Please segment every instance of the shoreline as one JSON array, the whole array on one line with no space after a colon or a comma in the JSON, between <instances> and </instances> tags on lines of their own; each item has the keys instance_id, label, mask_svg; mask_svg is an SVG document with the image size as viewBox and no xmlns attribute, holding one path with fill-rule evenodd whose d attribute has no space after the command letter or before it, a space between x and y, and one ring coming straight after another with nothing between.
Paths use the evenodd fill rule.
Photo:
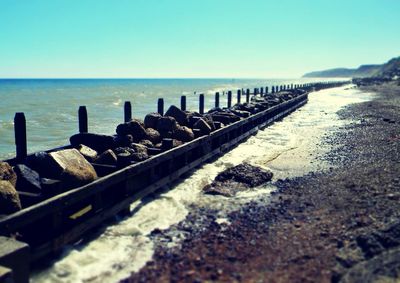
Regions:
<instances>
[{"instance_id":1,"label":"shoreline","mask_svg":"<svg viewBox=\"0 0 400 283\"><path fill-rule=\"evenodd\" d=\"M180 248L175 249L158 248L152 261L138 273L132 275L126 282L163 281L244 281L248 282L261 281L289 282L308 281L332 282L372 278L373 274L367 274L369 269L384 278L398 274L400 259L396 246L400 244L400 235L397 230L400 213L398 206L400 182L397 175L400 170L399 130L400 126L399 115L400 87L387 84L379 87L363 87L364 91L374 91L379 94L371 101L352 105L338 113L344 119L350 118L357 122L344 127L339 133L328 139L324 143L337 145L323 157L339 165L326 172L311 173L302 177L276 181L279 191L273 194L271 204L265 205L262 200L251 203L241 210L229 214L230 225L216 223L212 211L206 211L200 220L194 211L177 229L190 229ZM391 255L388 260L393 260L385 266L376 265L376 258L387 252L389 245ZM168 235L168 231L156 231L151 234L163 242Z\"/></svg>"}]
</instances>

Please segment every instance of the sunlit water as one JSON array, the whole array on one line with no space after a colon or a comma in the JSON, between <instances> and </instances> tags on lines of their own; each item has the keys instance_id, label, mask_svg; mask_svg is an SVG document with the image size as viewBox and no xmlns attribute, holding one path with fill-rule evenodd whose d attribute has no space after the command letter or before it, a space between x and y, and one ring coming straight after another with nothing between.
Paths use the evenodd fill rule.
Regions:
<instances>
[{"instance_id":1,"label":"sunlit water","mask_svg":"<svg viewBox=\"0 0 400 283\"><path fill-rule=\"evenodd\" d=\"M267 196L275 189L273 185L265 185L254 190L241 192L232 198L204 195L201 190L204 186L212 181L218 173L231 166L246 162L256 165L270 168L275 174L274 179L287 177L300 176L312 170L322 170L331 165L321 162L315 163L314 156L323 153L328 148L315 146L324 135L329 135L349 121L339 119L336 112L347 105L372 99L372 94L361 93L357 90L344 87L311 93L307 104L289 116L252 136L248 140L220 158L197 169L187 178L181 180L168 191L145 203L137 202L132 204L135 214L106 229L99 237L89 243L66 248L64 256L47 269L36 273L33 277L33 282L115 282L129 276L132 272L136 272L152 258L154 245L149 236L154 229L166 229L172 225L184 220L193 204L219 210L216 222L229 224L227 213L254 199ZM180 239L173 239L172 244L179 243Z\"/></svg>"},{"instance_id":2,"label":"sunlit water","mask_svg":"<svg viewBox=\"0 0 400 283\"><path fill-rule=\"evenodd\" d=\"M316 81L316 79L279 80L267 79L131 79L53 80L0 80L0 160L14 156L15 152L14 145L13 119L15 112L24 112L27 120L28 150L30 152L47 149L67 144L70 136L78 131L77 112L80 105L87 105L89 120L89 131L97 133L114 134L116 125L123 121L123 105L125 101L131 101L134 117L143 118L146 113L157 111L157 99L162 97L165 101L165 110L170 104L180 105L180 95L187 95L187 109L198 110L198 93L204 93L206 109L213 106L215 91L221 91L221 105L226 105L226 95L223 95L223 91L232 90L234 94L240 88L268 87L290 83L299 84Z\"/></svg>"}]
</instances>

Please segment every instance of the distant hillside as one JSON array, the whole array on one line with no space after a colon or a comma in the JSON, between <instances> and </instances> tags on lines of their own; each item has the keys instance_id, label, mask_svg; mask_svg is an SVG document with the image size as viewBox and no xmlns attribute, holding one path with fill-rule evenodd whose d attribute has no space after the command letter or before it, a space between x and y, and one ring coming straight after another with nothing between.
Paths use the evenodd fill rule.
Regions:
<instances>
[{"instance_id":1,"label":"distant hillside","mask_svg":"<svg viewBox=\"0 0 400 283\"><path fill-rule=\"evenodd\" d=\"M344 68L338 68L320 71L311 72L306 74L302 76L304 77L358 77L370 77L376 75L379 71L382 66L383 65L363 65L356 69Z\"/></svg>"},{"instance_id":2,"label":"distant hillside","mask_svg":"<svg viewBox=\"0 0 400 283\"><path fill-rule=\"evenodd\" d=\"M400 57L396 57L398 58L394 58L387 62L386 64L382 65L377 74L375 74L375 76L385 78L391 79L396 78L400 78Z\"/></svg>"}]
</instances>

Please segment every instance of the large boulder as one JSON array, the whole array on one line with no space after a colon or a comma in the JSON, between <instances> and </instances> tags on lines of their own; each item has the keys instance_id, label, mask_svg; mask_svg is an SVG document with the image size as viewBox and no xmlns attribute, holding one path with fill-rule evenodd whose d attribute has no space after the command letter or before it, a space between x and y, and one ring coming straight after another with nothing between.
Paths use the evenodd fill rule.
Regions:
<instances>
[{"instance_id":1,"label":"large boulder","mask_svg":"<svg viewBox=\"0 0 400 283\"><path fill-rule=\"evenodd\" d=\"M161 135L163 137L169 133L173 133L178 127L179 126L177 122L173 117L166 116L161 118L160 118L157 123L157 130Z\"/></svg>"},{"instance_id":2,"label":"large boulder","mask_svg":"<svg viewBox=\"0 0 400 283\"><path fill-rule=\"evenodd\" d=\"M48 153L48 158L45 158L45 164L42 164L43 167L47 167L48 172L49 172L48 176L43 176L46 177L56 179L60 179L63 183L64 186L69 188L73 187L77 187L94 181L97 177L96 171L90 163L75 149L67 149L59 151Z\"/></svg>"},{"instance_id":3,"label":"large boulder","mask_svg":"<svg viewBox=\"0 0 400 283\"><path fill-rule=\"evenodd\" d=\"M98 152L102 152L108 149L111 149L115 147L115 139L113 136L103 135L91 133L79 133L70 137L70 142L72 146L76 148L81 144L85 145L97 151Z\"/></svg>"},{"instance_id":4,"label":"large boulder","mask_svg":"<svg viewBox=\"0 0 400 283\"><path fill-rule=\"evenodd\" d=\"M0 214L10 214L18 211L21 210L21 204L19 196L13 185L8 181L2 180L0 180Z\"/></svg>"},{"instance_id":5,"label":"large boulder","mask_svg":"<svg viewBox=\"0 0 400 283\"><path fill-rule=\"evenodd\" d=\"M12 167L6 162L1 162L0 160L0 180L2 180L9 181L15 188L17 180L17 176Z\"/></svg>"},{"instance_id":6,"label":"large boulder","mask_svg":"<svg viewBox=\"0 0 400 283\"><path fill-rule=\"evenodd\" d=\"M273 175L271 171L264 169L245 163L229 168L217 175L213 182L203 188L204 193L209 194L217 194L227 196L233 196L239 191L246 190L253 187L258 186L268 181L270 181Z\"/></svg>"},{"instance_id":7,"label":"large boulder","mask_svg":"<svg viewBox=\"0 0 400 283\"><path fill-rule=\"evenodd\" d=\"M14 167L14 169L18 177L17 179L17 183L15 188L19 191L29 192L34 193L40 193L42 192L41 181L39 174L35 171L25 165L21 164L19 164Z\"/></svg>"},{"instance_id":8,"label":"large boulder","mask_svg":"<svg viewBox=\"0 0 400 283\"><path fill-rule=\"evenodd\" d=\"M165 114L165 116L168 116L173 117L181 126L187 125L188 121L188 118L186 113L177 107L173 105L171 105Z\"/></svg>"},{"instance_id":9,"label":"large boulder","mask_svg":"<svg viewBox=\"0 0 400 283\"><path fill-rule=\"evenodd\" d=\"M271 180L273 175L273 173L269 170L263 169L259 167L253 166L247 163L244 163L237 166L231 167L216 176L215 180L220 182L224 182L228 180L232 180L238 182L243 183L248 186L251 187L259 186L260 185Z\"/></svg>"},{"instance_id":10,"label":"large boulder","mask_svg":"<svg viewBox=\"0 0 400 283\"><path fill-rule=\"evenodd\" d=\"M146 136L145 140L149 140L151 143L155 144L161 141L161 137L160 133L156 130L152 128L147 128L146 131Z\"/></svg>"},{"instance_id":11,"label":"large boulder","mask_svg":"<svg viewBox=\"0 0 400 283\"><path fill-rule=\"evenodd\" d=\"M130 147L135 151L131 156L132 160L138 162L143 161L149 158L148 154L147 147L141 144L133 143Z\"/></svg>"},{"instance_id":12,"label":"large boulder","mask_svg":"<svg viewBox=\"0 0 400 283\"><path fill-rule=\"evenodd\" d=\"M173 138L177 140L179 140L183 142L188 142L193 140L194 139L194 135L193 130L185 126L180 126L173 134Z\"/></svg>"},{"instance_id":13,"label":"large boulder","mask_svg":"<svg viewBox=\"0 0 400 283\"><path fill-rule=\"evenodd\" d=\"M133 141L139 141L146 138L146 131L144 125L140 120L135 119L128 122L121 124L117 125L116 131L119 136L123 136L130 135L133 137Z\"/></svg>"},{"instance_id":14,"label":"large boulder","mask_svg":"<svg viewBox=\"0 0 400 283\"><path fill-rule=\"evenodd\" d=\"M155 129L157 126L158 120L162 117L161 114L157 113L150 113L146 115L144 121L145 128L151 128Z\"/></svg>"}]
</instances>

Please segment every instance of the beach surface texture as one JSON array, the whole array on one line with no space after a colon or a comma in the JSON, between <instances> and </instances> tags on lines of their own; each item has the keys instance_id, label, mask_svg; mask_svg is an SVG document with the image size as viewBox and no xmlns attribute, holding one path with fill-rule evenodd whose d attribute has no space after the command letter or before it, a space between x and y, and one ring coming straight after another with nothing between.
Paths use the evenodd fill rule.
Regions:
<instances>
[{"instance_id":1,"label":"beach surface texture","mask_svg":"<svg viewBox=\"0 0 400 283\"><path fill-rule=\"evenodd\" d=\"M269 198L252 201L229 213L227 223L216 220L215 211L195 207L186 219L168 230L156 230L151 233L157 244L154 257L139 272L132 275L126 282L156 282L176 281L199 282L203 281L250 282L368 282L376 281L397 282L400 272L400 176L400 86L394 82L382 85L363 87L362 91L375 93L373 100L347 106L338 113L341 119L352 119L351 123L339 128L335 134L327 136L318 146L328 146L332 149L314 158L314 162L321 160L330 162L333 166L327 170L312 172L300 177L278 179L274 184L279 188ZM185 240L177 247L170 248L166 243L173 232L186 231Z\"/></svg>"}]
</instances>

